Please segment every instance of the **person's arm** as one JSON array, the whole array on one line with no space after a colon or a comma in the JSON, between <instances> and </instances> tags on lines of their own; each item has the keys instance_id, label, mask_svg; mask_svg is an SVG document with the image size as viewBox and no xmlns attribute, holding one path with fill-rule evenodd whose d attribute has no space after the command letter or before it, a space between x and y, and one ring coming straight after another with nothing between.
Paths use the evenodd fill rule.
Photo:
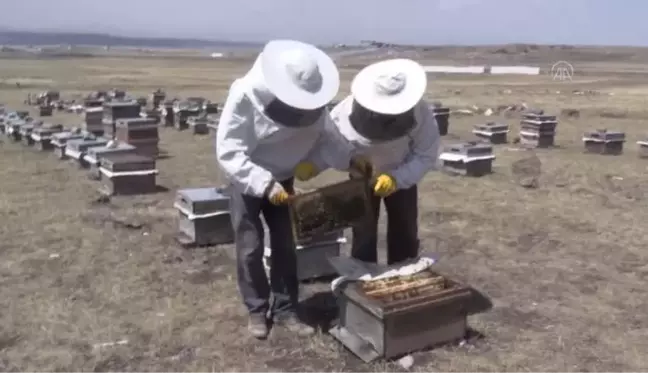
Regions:
<instances>
[{"instance_id":1,"label":"person's arm","mask_svg":"<svg viewBox=\"0 0 648 373\"><path fill-rule=\"evenodd\" d=\"M314 147L307 157L306 161L312 162L319 173L331 168L341 171L347 171L350 166L352 148L337 129L327 110L324 114L321 120L325 121L322 131Z\"/></svg>"},{"instance_id":2,"label":"person's arm","mask_svg":"<svg viewBox=\"0 0 648 373\"><path fill-rule=\"evenodd\" d=\"M251 161L249 155L254 149L258 142L253 121L253 106L235 81L230 90L228 97L222 111L217 131L216 142L216 154L218 162L230 181L240 186L244 194L260 197L264 196L266 192L272 185L273 177L270 172Z\"/></svg>"},{"instance_id":3,"label":"person's arm","mask_svg":"<svg viewBox=\"0 0 648 373\"><path fill-rule=\"evenodd\" d=\"M405 162L393 170L389 173L396 182L398 189L407 189L417 184L424 177L427 172L436 168L440 144L440 137L438 127L432 111L426 102L421 100L415 109L415 116L418 122L418 127L413 133L409 134L411 145L410 152Z\"/></svg>"}]
</instances>

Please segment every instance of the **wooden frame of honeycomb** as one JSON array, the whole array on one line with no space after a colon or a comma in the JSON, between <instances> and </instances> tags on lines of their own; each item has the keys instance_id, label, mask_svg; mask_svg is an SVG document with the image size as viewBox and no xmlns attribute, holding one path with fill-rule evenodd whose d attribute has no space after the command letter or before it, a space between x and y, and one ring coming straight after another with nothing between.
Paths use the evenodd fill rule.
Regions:
<instances>
[{"instance_id":1,"label":"wooden frame of honeycomb","mask_svg":"<svg viewBox=\"0 0 648 373\"><path fill-rule=\"evenodd\" d=\"M421 295L439 292L445 290L448 286L446 279L442 276L428 270L410 275L391 277L389 278L362 282L360 288L364 295L370 298L389 303L415 298Z\"/></svg>"},{"instance_id":2,"label":"wooden frame of honeycomb","mask_svg":"<svg viewBox=\"0 0 648 373\"><path fill-rule=\"evenodd\" d=\"M354 179L327 186L296 196L292 198L289 207L292 228L294 237L297 242L302 242L319 237L328 233L349 227L368 217L371 213L369 201L369 191L367 181L363 179Z\"/></svg>"}]
</instances>

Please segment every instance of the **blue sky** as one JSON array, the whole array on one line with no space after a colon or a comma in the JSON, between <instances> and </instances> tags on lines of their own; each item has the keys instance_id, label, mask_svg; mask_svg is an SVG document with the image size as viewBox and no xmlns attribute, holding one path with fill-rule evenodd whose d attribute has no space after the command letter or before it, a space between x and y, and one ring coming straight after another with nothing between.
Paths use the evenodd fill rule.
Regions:
<instances>
[{"instance_id":1,"label":"blue sky","mask_svg":"<svg viewBox=\"0 0 648 373\"><path fill-rule=\"evenodd\" d=\"M316 43L351 43L366 39L415 44L481 44L514 42L571 44L648 45L648 1L642 0L368 0L165 0L1 0L0 27L25 30L43 30L98 32L132 36L192 37L238 41L262 41L273 38L293 38Z\"/></svg>"}]
</instances>

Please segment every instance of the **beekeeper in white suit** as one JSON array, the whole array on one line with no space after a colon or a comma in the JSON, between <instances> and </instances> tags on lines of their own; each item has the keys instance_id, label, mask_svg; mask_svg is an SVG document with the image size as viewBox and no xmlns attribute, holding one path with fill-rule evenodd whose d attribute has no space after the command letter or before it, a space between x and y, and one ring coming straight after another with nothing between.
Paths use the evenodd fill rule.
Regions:
<instances>
[{"instance_id":1,"label":"beekeeper in white suit","mask_svg":"<svg viewBox=\"0 0 648 373\"><path fill-rule=\"evenodd\" d=\"M268 336L268 321L283 325L293 332L303 335L312 333L314 329L300 322L297 316L298 288L295 248L286 204L293 192L293 177L310 178L314 171L332 167L342 170L349 170L350 154L341 141L331 138L325 128L334 128L326 105L337 95L340 83L338 70L330 57L316 47L296 41L276 40L267 44L248 73L232 84L220 118L216 142L217 160L233 187L230 202L231 217L236 240L238 286L249 315L248 331L260 340ZM261 213L269 229L271 250L270 279L269 284L263 267L264 235ZM272 304L268 303L272 293Z\"/></svg>"},{"instance_id":2,"label":"beekeeper in white suit","mask_svg":"<svg viewBox=\"0 0 648 373\"><path fill-rule=\"evenodd\" d=\"M430 107L423 98L427 85L426 72L417 62L406 59L392 59L369 65L358 73L351 83L351 93L332 110L331 115L339 132L356 154L366 156L373 166L372 187L375 195L372 200L374 215L366 224L353 229L352 258L373 263L377 262L377 226L381 201L384 200L387 214L387 254L388 264L394 264L418 256L419 250L418 227L418 198L417 185L427 172L435 168L439 151L440 137L437 125Z\"/></svg>"}]
</instances>

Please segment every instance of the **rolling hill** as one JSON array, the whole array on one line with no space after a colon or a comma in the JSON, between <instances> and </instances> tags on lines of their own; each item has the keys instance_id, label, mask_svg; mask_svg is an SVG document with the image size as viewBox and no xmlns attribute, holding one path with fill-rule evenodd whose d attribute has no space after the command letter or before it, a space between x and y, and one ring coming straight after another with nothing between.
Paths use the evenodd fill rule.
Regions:
<instances>
[{"instance_id":1,"label":"rolling hill","mask_svg":"<svg viewBox=\"0 0 648 373\"><path fill-rule=\"evenodd\" d=\"M116 36L107 34L91 33L43 32L0 30L0 45L9 46L42 45L77 45L100 46L142 47L155 48L207 48L211 47L228 48L251 47L258 46L253 43L248 43L214 40L163 38L154 38L134 37Z\"/></svg>"}]
</instances>

